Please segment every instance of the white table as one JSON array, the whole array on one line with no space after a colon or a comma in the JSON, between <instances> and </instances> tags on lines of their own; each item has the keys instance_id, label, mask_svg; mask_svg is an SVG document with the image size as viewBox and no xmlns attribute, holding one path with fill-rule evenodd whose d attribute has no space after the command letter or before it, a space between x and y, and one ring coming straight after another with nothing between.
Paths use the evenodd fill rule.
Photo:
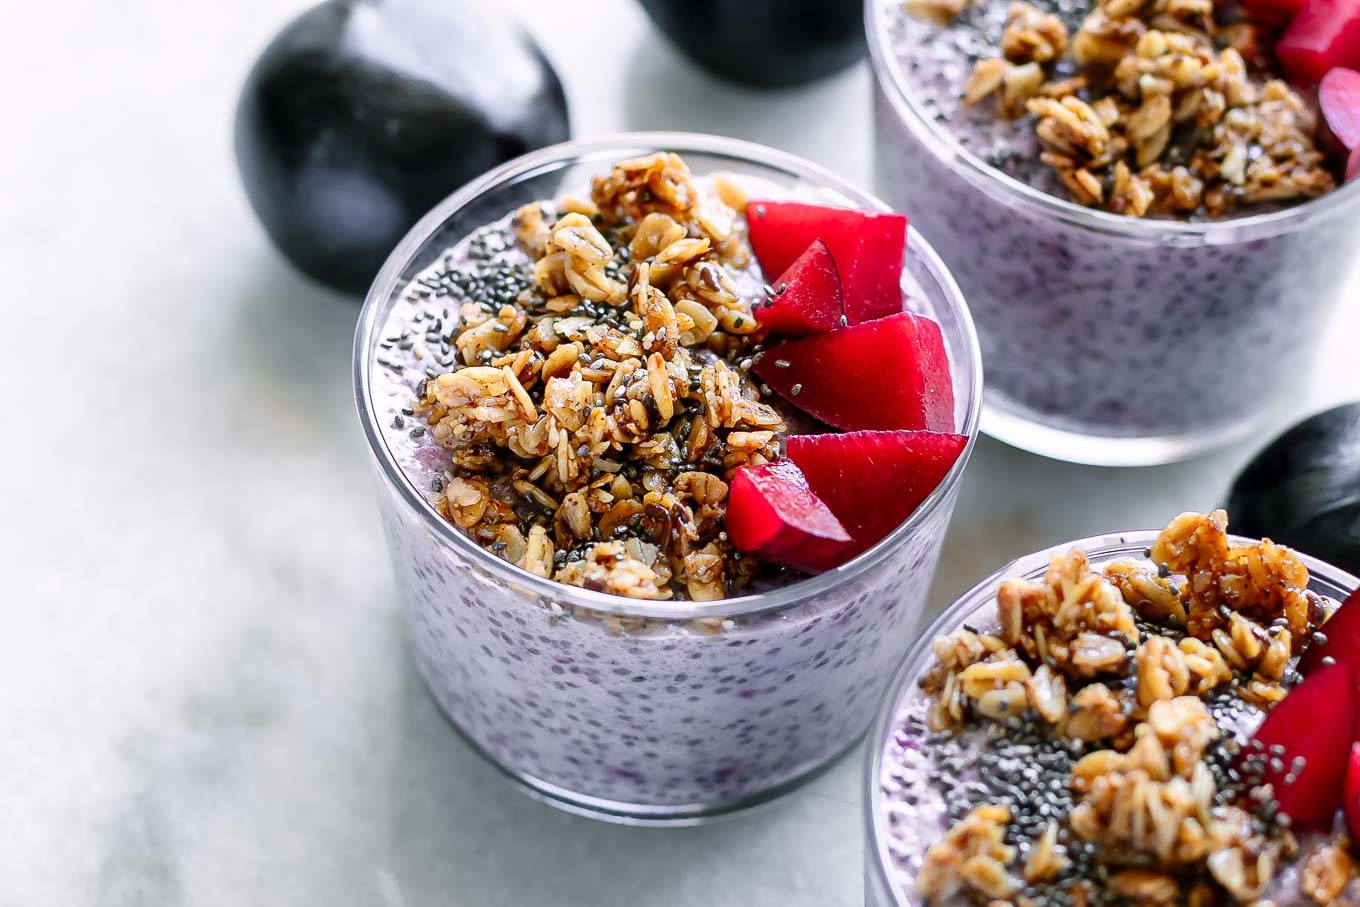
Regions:
<instances>
[{"instance_id":1,"label":"white table","mask_svg":"<svg viewBox=\"0 0 1360 907\"><path fill-rule=\"evenodd\" d=\"M270 248L245 203L231 158L230 124L235 95L255 52L304 4L298 0L64 2L9 7L0 44L0 262L7 322L0 332L0 583L0 905L543 905L853 905L861 899L860 757L854 755L808 788L761 813L708 828L665 831L615 828L560 814L515 793L458 741L419 686L406 653L350 388L349 352L356 307L300 279ZM569 86L577 135L650 127L724 133L784 147L864 182L868 169L869 76L864 66L807 90L759 95L704 78L662 42L630 0L510 0L541 39ZM983 439L973 460L932 597L938 606L1013 555L1103 529L1155 526L1180 509L1211 507L1253 444L1173 467L1124 472L1041 460ZM1354 281L1298 414L1359 394L1354 365L1360 317ZM620 68L600 70L589 16L608 22L608 42L622 48Z\"/></svg>"}]
</instances>

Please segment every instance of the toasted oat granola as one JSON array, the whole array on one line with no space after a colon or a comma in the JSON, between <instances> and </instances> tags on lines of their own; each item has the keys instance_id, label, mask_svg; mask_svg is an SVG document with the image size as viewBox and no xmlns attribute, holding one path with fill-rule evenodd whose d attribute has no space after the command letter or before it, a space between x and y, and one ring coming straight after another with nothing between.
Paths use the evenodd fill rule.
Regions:
<instances>
[{"instance_id":1,"label":"toasted oat granola","mask_svg":"<svg viewBox=\"0 0 1360 907\"><path fill-rule=\"evenodd\" d=\"M450 471L434 492L437 510L489 550L537 575L599 591L640 599L718 600L749 581L758 564L733 550L721 528L729 480L736 467L777 459L784 421L746 374L755 330L750 295L739 293L735 279L751 262L738 187L718 178L702 192L678 155L661 153L621 162L593 181L590 196L524 205L512 220L513 241L528 261L493 300L469 299L448 319L456 325L442 341L456 361L422 383L414 410L450 459Z\"/></svg>"},{"instance_id":2,"label":"toasted oat granola","mask_svg":"<svg viewBox=\"0 0 1360 907\"><path fill-rule=\"evenodd\" d=\"M1308 571L1293 553L1268 541L1235 546L1226 534L1226 513L1181 514L1162 531L1145 560L1117 559L1097 573L1079 550L1055 556L1043 581L1008 580L997 589L995 630L966 627L934 641L935 662L919 681L930 700L924 719L932 740L947 741L970 728L1015 737L1031 760L1039 741L1049 741L1065 776L1065 794L1006 792L1007 782L991 782L998 799L977 796L986 785L951 785L975 793L949 805L954 824L926 852L915 882L927 904L965 903L1022 907L1052 904L1189 904L1201 906L1260 903L1285 865L1298 863L1297 893L1319 904L1333 904L1356 876L1345 837L1301 851L1289 824L1275 813L1268 787L1257 787L1237 766L1239 715L1271 706L1297 678L1289 668L1299 640L1310 640L1327 615L1319 597L1307 591Z\"/></svg>"},{"instance_id":3,"label":"toasted oat granola","mask_svg":"<svg viewBox=\"0 0 1360 907\"><path fill-rule=\"evenodd\" d=\"M1321 195L1336 187L1335 175L1316 143L1317 121L1312 106L1267 67L1269 33L1248 22L1219 23L1213 0L1098 0L1071 34L1062 20L1020 0L1011 4L996 56L979 59L962 93L966 103L976 104L993 95L1003 117L1031 116L1043 150L1041 154L1076 203L1130 216L1222 216L1245 204L1287 202ZM937 22L947 21L966 4L908 2L907 13Z\"/></svg>"}]
</instances>

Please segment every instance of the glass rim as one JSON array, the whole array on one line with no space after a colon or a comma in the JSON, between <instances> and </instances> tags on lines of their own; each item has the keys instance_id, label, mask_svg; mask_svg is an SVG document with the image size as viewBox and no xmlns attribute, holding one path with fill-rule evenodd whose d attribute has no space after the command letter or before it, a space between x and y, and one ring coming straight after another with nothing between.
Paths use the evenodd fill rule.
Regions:
<instances>
[{"instance_id":1,"label":"glass rim","mask_svg":"<svg viewBox=\"0 0 1360 907\"><path fill-rule=\"evenodd\" d=\"M1092 560L1127 551L1142 551L1149 547L1163 530L1153 529L1101 534L1058 544L1011 560L958 596L929 623L908 649L893 673L867 737L868 745L863 780L866 845L866 861L873 864L874 880L866 879L866 885L875 884L890 893L894 907L920 907L904 898L904 892L888 871L890 863L882 812L878 806L883 744L900 707L902 699L920 666L921 658L932 650L933 639L977 608L989 596L994 596L998 583L1010 578L1031 578L1047 567L1053 557L1078 547ZM1353 591L1360 587L1360 579L1344 570L1305 553L1291 548L1309 570L1310 581L1316 577L1334 586ZM1230 541L1239 544L1259 541L1253 538L1229 534Z\"/></svg>"},{"instance_id":2,"label":"glass rim","mask_svg":"<svg viewBox=\"0 0 1360 907\"><path fill-rule=\"evenodd\" d=\"M875 82L888 98L900 118L937 160L991 197L1003 196L1017 204L1029 214L1058 220L1066 225L1097 233L1170 246L1195 246L1250 241L1291 232L1360 198L1360 179L1341 184L1327 194L1266 213L1217 220L1193 221L1131 217L1082 206L1029 185L986 163L918 106L901 67L887 45L886 11L890 5L883 0L865 0L865 23L870 60Z\"/></svg>"},{"instance_id":3,"label":"glass rim","mask_svg":"<svg viewBox=\"0 0 1360 907\"><path fill-rule=\"evenodd\" d=\"M683 602L634 599L568 585L535 575L487 551L441 516L405 474L390 450L371 404L372 351L379 338L386 301L399 291L402 271L440 227L460 209L507 182L588 155L614 150L626 156L660 150L728 156L829 187L862 208L884 211L893 210L875 196L822 167L782 151L737 139L685 132L631 132L565 142L521 156L483 174L452 193L418 221L390 253L369 290L358 319L353 350L353 394L370 451L386 481L440 543L450 546L506 585L537 594L548 601L610 615L674 621L749 616L785 608L815 598L874 569L931 518L958 485L977 441L982 405L982 360L971 313L953 276L927 241L909 224L907 249L919 259L945 296L950 314L957 319L963 336L962 367L971 381L961 432L967 439L964 449L939 484L904 522L883 540L844 565L772 590L706 602Z\"/></svg>"}]
</instances>

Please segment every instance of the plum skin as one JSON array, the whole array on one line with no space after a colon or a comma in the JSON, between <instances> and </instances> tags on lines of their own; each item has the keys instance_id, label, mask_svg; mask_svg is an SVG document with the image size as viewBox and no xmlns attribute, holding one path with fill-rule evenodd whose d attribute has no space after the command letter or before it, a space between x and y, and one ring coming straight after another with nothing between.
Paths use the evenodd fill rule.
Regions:
<instances>
[{"instance_id":1,"label":"plum skin","mask_svg":"<svg viewBox=\"0 0 1360 907\"><path fill-rule=\"evenodd\" d=\"M1253 537L1267 537L1353 573L1360 572L1360 403L1348 403L1315 415L1290 428L1257 454L1232 483L1225 505L1235 533Z\"/></svg>"},{"instance_id":2,"label":"plum skin","mask_svg":"<svg viewBox=\"0 0 1360 907\"><path fill-rule=\"evenodd\" d=\"M424 213L468 180L514 157L570 138L569 116L562 85L543 54L513 22L502 21L454 0L326 0L290 22L268 46L248 74L236 111L234 152L250 203L273 243L303 274L343 292L362 296L394 246Z\"/></svg>"},{"instance_id":3,"label":"plum skin","mask_svg":"<svg viewBox=\"0 0 1360 907\"><path fill-rule=\"evenodd\" d=\"M758 87L786 87L812 82L850 66L864 55L866 46L863 22L863 4L857 0L639 0L659 29L683 52L707 70L726 79Z\"/></svg>"}]
</instances>

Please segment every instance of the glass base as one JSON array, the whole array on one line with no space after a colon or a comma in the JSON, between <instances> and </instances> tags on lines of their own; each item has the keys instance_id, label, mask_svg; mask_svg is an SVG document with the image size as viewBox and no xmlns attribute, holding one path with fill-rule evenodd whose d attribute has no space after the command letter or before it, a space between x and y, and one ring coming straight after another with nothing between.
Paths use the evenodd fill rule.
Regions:
<instances>
[{"instance_id":1,"label":"glass base","mask_svg":"<svg viewBox=\"0 0 1360 907\"><path fill-rule=\"evenodd\" d=\"M1180 461L1239 441L1257 432L1262 425L1270 421L1271 413L1213 430L1162 436L1123 436L1088 433L1073 428L1054 425L1035 412L1019 407L998 394L988 391L984 395L984 410L981 423L982 432L1011 446L1052 459L1086 465L1114 467L1154 466Z\"/></svg>"},{"instance_id":2,"label":"glass base","mask_svg":"<svg viewBox=\"0 0 1360 907\"><path fill-rule=\"evenodd\" d=\"M613 824L636 827L681 827L701 825L746 814L766 806L821 776L858 746L865 732L856 735L849 745L813 768L780 784L749 795L694 804L652 805L629 803L597 798L566 789L528 774L516 772L504 765L472 739L440 706L437 699L427 688L426 692L448 724L468 747L510 781L521 792L536 800L568 813Z\"/></svg>"}]
</instances>

